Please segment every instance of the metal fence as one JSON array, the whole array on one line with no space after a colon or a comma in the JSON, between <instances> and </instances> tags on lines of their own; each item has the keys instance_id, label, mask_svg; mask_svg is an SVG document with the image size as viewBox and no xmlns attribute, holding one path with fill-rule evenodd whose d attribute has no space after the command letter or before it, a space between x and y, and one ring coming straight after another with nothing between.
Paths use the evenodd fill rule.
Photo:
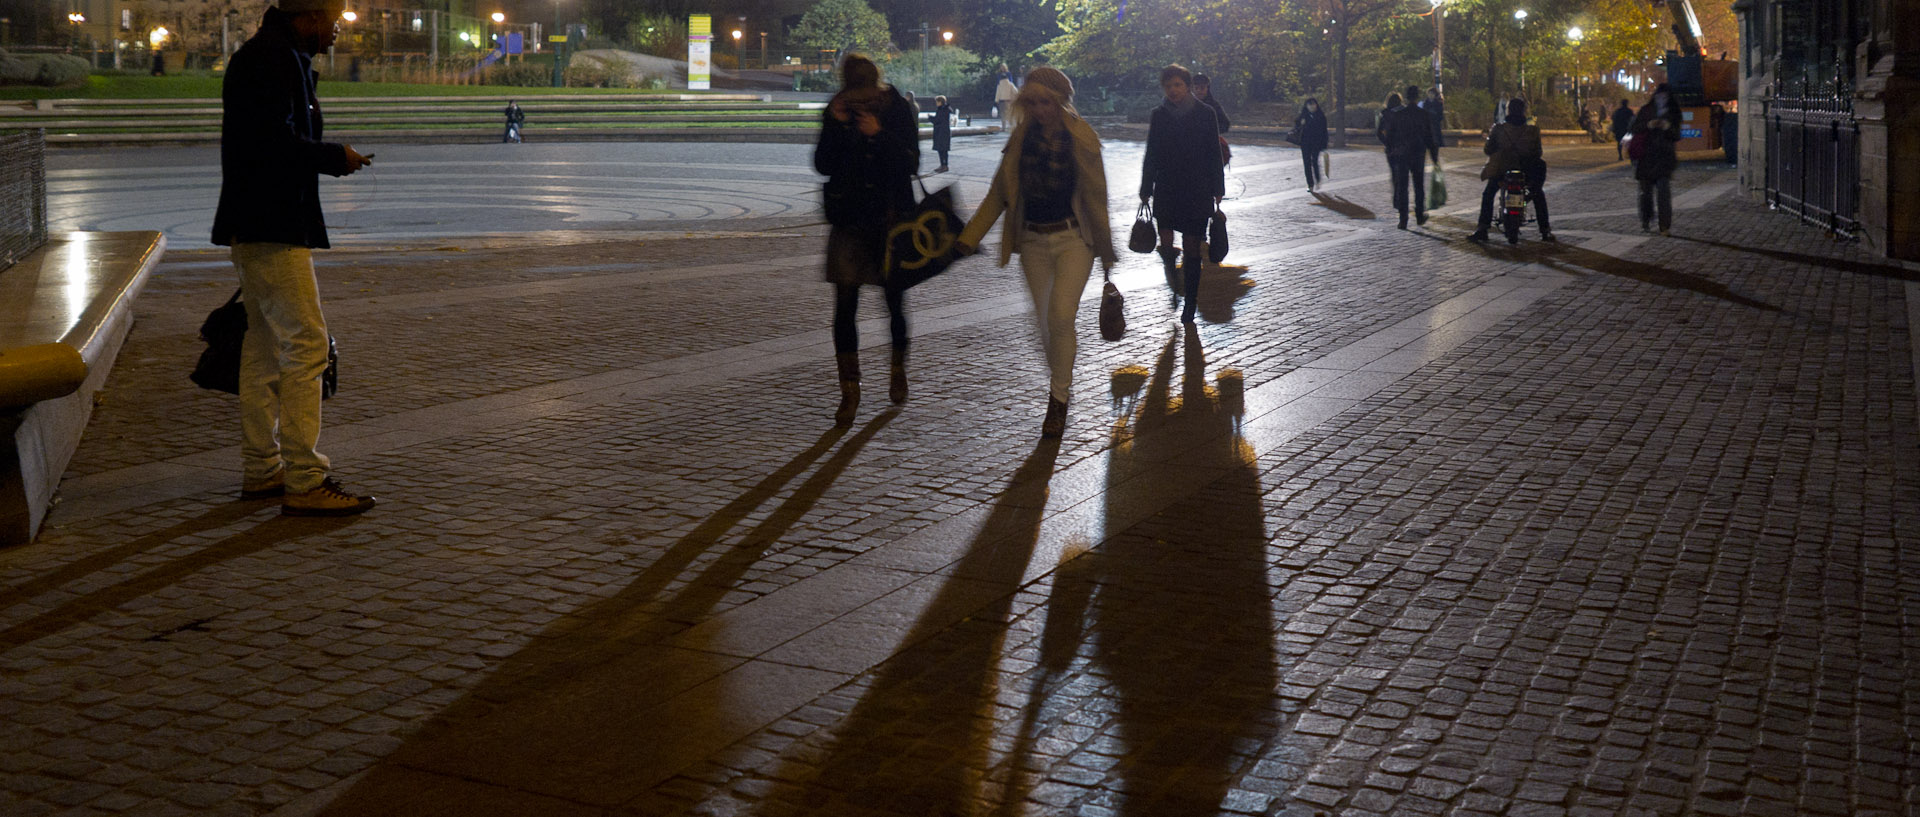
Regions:
<instances>
[{"instance_id":1,"label":"metal fence","mask_svg":"<svg viewBox=\"0 0 1920 817\"><path fill-rule=\"evenodd\" d=\"M1860 194L1860 125L1853 116L1850 94L1814 96L1777 96L1769 99L1766 129L1766 193L1769 204L1837 235L1851 236L1859 229L1858 210Z\"/></svg>"},{"instance_id":2,"label":"metal fence","mask_svg":"<svg viewBox=\"0 0 1920 817\"><path fill-rule=\"evenodd\" d=\"M45 149L44 130L0 130L0 271L13 264L47 241L47 217L44 154Z\"/></svg>"}]
</instances>

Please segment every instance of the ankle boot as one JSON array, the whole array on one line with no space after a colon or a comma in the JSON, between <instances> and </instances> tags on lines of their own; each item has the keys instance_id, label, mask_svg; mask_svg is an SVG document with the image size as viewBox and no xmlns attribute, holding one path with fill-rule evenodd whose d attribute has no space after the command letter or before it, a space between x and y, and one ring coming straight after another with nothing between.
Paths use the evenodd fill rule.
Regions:
<instances>
[{"instance_id":1,"label":"ankle boot","mask_svg":"<svg viewBox=\"0 0 1920 817\"><path fill-rule=\"evenodd\" d=\"M893 404L901 404L908 398L908 383L906 373L906 350L902 348L894 348L890 368L889 398Z\"/></svg>"},{"instance_id":2,"label":"ankle boot","mask_svg":"<svg viewBox=\"0 0 1920 817\"><path fill-rule=\"evenodd\" d=\"M1048 400L1048 408L1043 422L1042 435L1043 439L1057 439L1063 435L1066 422L1067 403L1052 397L1050 393Z\"/></svg>"},{"instance_id":3,"label":"ankle boot","mask_svg":"<svg viewBox=\"0 0 1920 817\"><path fill-rule=\"evenodd\" d=\"M835 422L837 426L848 426L853 422L860 400L860 372L858 358L856 354L842 354L836 356L841 394L841 401L835 413Z\"/></svg>"}]
</instances>

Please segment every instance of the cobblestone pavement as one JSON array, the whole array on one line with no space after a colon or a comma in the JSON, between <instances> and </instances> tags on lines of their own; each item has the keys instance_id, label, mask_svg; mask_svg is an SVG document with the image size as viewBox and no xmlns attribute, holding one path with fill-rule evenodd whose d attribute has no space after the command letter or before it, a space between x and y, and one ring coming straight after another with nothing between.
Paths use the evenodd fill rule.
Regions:
<instances>
[{"instance_id":1,"label":"cobblestone pavement","mask_svg":"<svg viewBox=\"0 0 1920 817\"><path fill-rule=\"evenodd\" d=\"M1674 237L1641 234L1626 169L1604 148L1553 148L1556 244L1469 245L1476 184L1455 173L1452 204L1424 229L1394 230L1379 155L1341 152L1324 196L1306 195L1291 150L1236 148L1233 263L1208 273L1196 328L1173 321L1156 263L1131 254L1116 271L1132 326L1119 343L1096 338L1090 287L1067 437L1038 445L1045 384L1020 276L976 260L913 291L912 397L896 410L872 394L852 428L834 431L827 297L811 205L788 196L779 212L716 211L560 234L536 211L490 234L442 244L466 226L367 235L323 256L319 272L344 362L324 441L345 482L382 496L372 514L338 522L279 518L272 503L238 502L235 403L187 384L199 317L226 297L233 275L214 251L173 251L138 303L140 316L39 542L0 553L0 813L12 815L1401 815L1920 815L1920 437L1913 346L1920 276L1739 198L1728 170L1701 161L1682 167ZM963 200L977 200L998 144L980 139L954 157ZM1118 227L1125 228L1140 145L1108 145ZM869 369L884 370L884 328L873 298L862 330ZM778 164L791 149L735 147L719 162Z\"/></svg>"}]
</instances>

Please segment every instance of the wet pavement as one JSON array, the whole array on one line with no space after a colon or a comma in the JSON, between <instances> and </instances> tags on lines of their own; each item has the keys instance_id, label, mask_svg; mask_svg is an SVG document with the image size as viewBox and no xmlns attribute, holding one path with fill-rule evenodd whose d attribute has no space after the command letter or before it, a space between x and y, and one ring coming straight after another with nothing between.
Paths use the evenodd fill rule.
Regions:
<instances>
[{"instance_id":1,"label":"wet pavement","mask_svg":"<svg viewBox=\"0 0 1920 817\"><path fill-rule=\"evenodd\" d=\"M235 401L188 384L199 321L234 285L221 253L179 240L140 301L137 323L39 542L0 553L0 814L917 815L1912 815L1920 807L1920 432L1912 326L1920 322L1920 269L1887 264L1740 197L1722 166L1688 162L1676 177L1673 237L1640 232L1628 172L1604 146L1551 149L1556 244L1471 245L1474 152L1449 151L1453 200L1425 229L1395 230L1379 155L1341 152L1322 196L1305 192L1292 150L1236 147L1228 266L1208 270L1196 327L1179 325L1152 257L1127 254L1113 278L1129 294L1126 338L1099 340L1089 286L1068 434L1055 444L1038 439L1046 385L1020 274L977 258L913 291L912 396L894 409L874 382L854 426L836 430L822 239L802 147L530 146L513 163L546 169L513 182L492 155L382 149L381 191L327 182L342 240L318 271L343 363L323 442L347 485L380 495L381 507L356 520L283 520L271 503L239 501ZM141 160L53 162L54 213L69 228L202 230L205 155L154 151ZM977 201L1001 143L965 142L947 179ZM1108 144L1116 226L1124 237L1140 145ZM868 372L885 371L884 315L870 296L862 329Z\"/></svg>"}]
</instances>

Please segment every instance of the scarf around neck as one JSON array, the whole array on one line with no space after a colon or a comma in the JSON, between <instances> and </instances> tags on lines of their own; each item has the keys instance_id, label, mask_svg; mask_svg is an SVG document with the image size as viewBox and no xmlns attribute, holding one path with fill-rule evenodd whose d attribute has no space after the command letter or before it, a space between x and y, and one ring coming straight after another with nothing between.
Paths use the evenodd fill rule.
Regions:
<instances>
[{"instance_id":1,"label":"scarf around neck","mask_svg":"<svg viewBox=\"0 0 1920 817\"><path fill-rule=\"evenodd\" d=\"M1163 106L1174 114L1183 116L1192 113L1200 104L1195 96L1189 94L1182 103L1175 103L1169 98L1163 98Z\"/></svg>"}]
</instances>

